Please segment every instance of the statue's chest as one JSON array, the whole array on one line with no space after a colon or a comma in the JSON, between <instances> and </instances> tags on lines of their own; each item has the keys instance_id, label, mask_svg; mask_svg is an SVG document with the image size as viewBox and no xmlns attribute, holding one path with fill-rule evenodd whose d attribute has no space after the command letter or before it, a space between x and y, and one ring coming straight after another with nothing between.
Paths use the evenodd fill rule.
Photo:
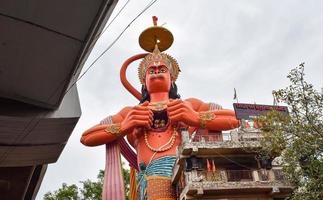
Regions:
<instances>
[{"instance_id":1,"label":"statue's chest","mask_svg":"<svg viewBox=\"0 0 323 200\"><path fill-rule=\"evenodd\" d=\"M178 132L174 129L175 130L169 129L168 129L164 131L155 131L153 130L147 131L144 133L144 137L143 139L146 147L152 151L157 152L163 152L168 150L177 145L176 142L177 141L179 140L179 136Z\"/></svg>"},{"instance_id":2,"label":"statue's chest","mask_svg":"<svg viewBox=\"0 0 323 200\"><path fill-rule=\"evenodd\" d=\"M172 131L170 130L167 130L163 131L147 131L147 135L149 139L156 139L160 138L160 139L164 138L168 138L172 136Z\"/></svg>"}]
</instances>

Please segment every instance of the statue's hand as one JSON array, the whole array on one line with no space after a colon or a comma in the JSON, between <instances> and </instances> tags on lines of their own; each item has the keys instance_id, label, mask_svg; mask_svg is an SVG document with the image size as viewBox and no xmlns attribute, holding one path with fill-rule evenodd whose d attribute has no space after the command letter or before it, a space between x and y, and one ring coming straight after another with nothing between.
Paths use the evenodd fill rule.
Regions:
<instances>
[{"instance_id":1,"label":"statue's hand","mask_svg":"<svg viewBox=\"0 0 323 200\"><path fill-rule=\"evenodd\" d=\"M178 100L169 101L171 102L167 104L167 108L168 116L172 123L177 122L183 122L186 124L190 126L198 126L199 122L199 120L198 113L193 109L191 104L189 102L180 100L181 99L176 99Z\"/></svg>"},{"instance_id":2,"label":"statue's hand","mask_svg":"<svg viewBox=\"0 0 323 200\"><path fill-rule=\"evenodd\" d=\"M124 133L128 133L132 131L135 127L141 127L150 128L152 124L153 115L152 111L148 109L148 102L144 102L143 104L135 106L129 111L124 119L121 123L121 125L120 132Z\"/></svg>"}]
</instances>

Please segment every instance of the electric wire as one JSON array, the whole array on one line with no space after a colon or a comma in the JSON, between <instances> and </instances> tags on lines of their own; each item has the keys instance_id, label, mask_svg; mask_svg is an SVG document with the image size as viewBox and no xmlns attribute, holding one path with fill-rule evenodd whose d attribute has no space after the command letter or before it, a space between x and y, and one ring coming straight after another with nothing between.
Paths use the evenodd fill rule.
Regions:
<instances>
[{"instance_id":1,"label":"electric wire","mask_svg":"<svg viewBox=\"0 0 323 200\"><path fill-rule=\"evenodd\" d=\"M103 31L94 38L94 42L92 42L91 46L88 48L91 49L101 37L111 25L120 14L128 4L130 1L131 0L127 0L127 1L118 12L109 23L103 30Z\"/></svg>"},{"instance_id":2,"label":"electric wire","mask_svg":"<svg viewBox=\"0 0 323 200\"><path fill-rule=\"evenodd\" d=\"M127 1L119 11L116 15L104 29L97 37L98 37L102 36L111 25L120 14L128 4L130 1L131 0L127 0Z\"/></svg>"},{"instance_id":3,"label":"electric wire","mask_svg":"<svg viewBox=\"0 0 323 200\"><path fill-rule=\"evenodd\" d=\"M241 167L246 168L244 169L254 170L254 168L252 168L243 164L240 163L231 159L227 156L221 154L217 152L215 152L216 154L232 163L233 163L240 166Z\"/></svg>"},{"instance_id":4,"label":"electric wire","mask_svg":"<svg viewBox=\"0 0 323 200\"><path fill-rule=\"evenodd\" d=\"M113 46L121 37L124 33L132 24L134 22L147 10L155 3L159 0L151 0L146 7L132 20L122 31L112 42L99 56L95 59L94 60L85 70L73 84L68 88L64 94L65 96L70 90L78 81L82 79L85 74L89 71L100 58L113 47Z\"/></svg>"}]
</instances>

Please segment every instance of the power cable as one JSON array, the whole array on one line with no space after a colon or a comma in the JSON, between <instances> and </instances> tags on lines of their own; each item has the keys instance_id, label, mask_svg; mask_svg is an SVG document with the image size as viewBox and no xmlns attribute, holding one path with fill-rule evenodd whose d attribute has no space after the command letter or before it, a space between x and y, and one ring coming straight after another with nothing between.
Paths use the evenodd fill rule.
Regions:
<instances>
[{"instance_id":1,"label":"power cable","mask_svg":"<svg viewBox=\"0 0 323 200\"><path fill-rule=\"evenodd\" d=\"M122 7L119 11L109 23L103 30L103 31L94 38L94 41L89 48L90 49L95 45L99 38L101 38L101 37L111 25L120 14L124 9L130 1L131 0L128 0Z\"/></svg>"},{"instance_id":2,"label":"power cable","mask_svg":"<svg viewBox=\"0 0 323 200\"><path fill-rule=\"evenodd\" d=\"M107 51L111 49L111 48L121 37L124 33L132 24L137 19L148 9L155 3L159 0L151 0L146 7L132 20L123 30L112 42L99 56L95 59L94 60L85 70L73 84L68 88L64 94L64 97L76 83L83 78L83 77L94 65Z\"/></svg>"},{"instance_id":3,"label":"power cable","mask_svg":"<svg viewBox=\"0 0 323 200\"><path fill-rule=\"evenodd\" d=\"M127 5L130 1L131 0L128 0L119 11L116 15L104 29L98 36L98 37L102 36L105 32L110 26L119 15Z\"/></svg>"},{"instance_id":4,"label":"power cable","mask_svg":"<svg viewBox=\"0 0 323 200\"><path fill-rule=\"evenodd\" d=\"M242 164L233 160L228 157L217 152L214 152L221 157L222 157L227 160L235 164L240 166L241 167L251 170L254 170L254 168L249 168L251 167Z\"/></svg>"}]
</instances>

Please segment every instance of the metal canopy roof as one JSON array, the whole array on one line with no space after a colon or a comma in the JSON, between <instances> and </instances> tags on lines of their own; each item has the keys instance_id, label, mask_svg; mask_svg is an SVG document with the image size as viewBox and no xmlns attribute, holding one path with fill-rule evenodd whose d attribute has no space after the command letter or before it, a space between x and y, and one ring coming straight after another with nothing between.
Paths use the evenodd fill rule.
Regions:
<instances>
[{"instance_id":1,"label":"metal canopy roof","mask_svg":"<svg viewBox=\"0 0 323 200\"><path fill-rule=\"evenodd\" d=\"M96 42L95 37L103 27L111 13L117 1L115 0L71 0L67 1L61 0L30 0L26 1L18 0L2 0L0 4L0 22L1 26L0 37L0 97L11 99L27 103L46 108L57 108L61 101L65 91L74 76L78 74L91 49L92 43Z\"/></svg>"},{"instance_id":2,"label":"metal canopy roof","mask_svg":"<svg viewBox=\"0 0 323 200\"><path fill-rule=\"evenodd\" d=\"M66 89L77 79L82 67L93 47L97 37L102 30L116 4L117 0L24 0L2 0L0 4L0 189L1 199L35 199L37 193L48 164L56 162L64 148L81 114L78 93L75 86L65 95Z\"/></svg>"}]
</instances>

